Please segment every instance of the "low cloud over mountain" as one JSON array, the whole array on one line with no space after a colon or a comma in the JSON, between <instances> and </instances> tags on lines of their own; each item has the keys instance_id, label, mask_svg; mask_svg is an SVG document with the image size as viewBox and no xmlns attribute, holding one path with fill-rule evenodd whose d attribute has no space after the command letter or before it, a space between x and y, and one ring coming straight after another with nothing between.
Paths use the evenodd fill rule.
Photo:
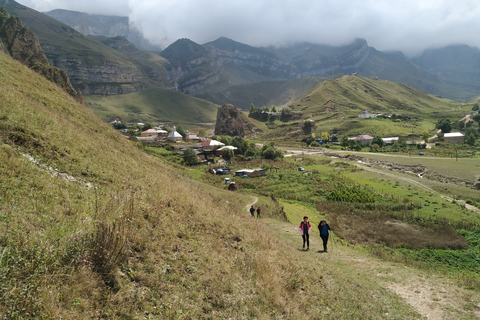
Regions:
<instances>
[{"instance_id":1,"label":"low cloud over mountain","mask_svg":"<svg viewBox=\"0 0 480 320\"><path fill-rule=\"evenodd\" d=\"M282 45L304 41L334 45L346 44L357 38L366 38L373 47L383 51L399 50L412 57L420 54L426 49L462 43L472 46L480 46L480 39L474 33L480 26L480 4L474 0L449 1L405 0L401 1L365 0L360 1L344 0L332 0L320 1L308 0L284 1L264 0L260 1L246 0L221 1L215 0L198 1L194 0L175 1L171 0L156 1L150 0L107 0L103 1L89 0L82 1L56 0L20 0L22 4L41 11L64 9L100 14L119 15L129 16L131 22L139 28L149 40L165 47L180 38L188 38L198 43L204 43L223 36L254 46Z\"/></svg>"}]
</instances>

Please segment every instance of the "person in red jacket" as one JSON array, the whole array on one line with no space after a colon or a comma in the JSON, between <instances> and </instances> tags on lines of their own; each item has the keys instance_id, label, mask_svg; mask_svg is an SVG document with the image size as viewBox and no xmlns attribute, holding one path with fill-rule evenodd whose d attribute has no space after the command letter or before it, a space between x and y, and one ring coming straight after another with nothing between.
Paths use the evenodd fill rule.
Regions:
<instances>
[{"instance_id":1,"label":"person in red jacket","mask_svg":"<svg viewBox=\"0 0 480 320\"><path fill-rule=\"evenodd\" d=\"M303 249L305 249L305 243L307 243L307 250L309 250L309 236L311 229L311 225L309 221L307 216L304 216L304 218L302 222L300 224L299 229L303 239Z\"/></svg>"}]
</instances>

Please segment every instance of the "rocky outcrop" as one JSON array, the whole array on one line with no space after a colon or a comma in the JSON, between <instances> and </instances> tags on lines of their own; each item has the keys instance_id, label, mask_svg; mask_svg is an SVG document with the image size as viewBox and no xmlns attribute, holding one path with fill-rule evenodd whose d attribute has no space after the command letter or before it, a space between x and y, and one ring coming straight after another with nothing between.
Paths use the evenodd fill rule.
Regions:
<instances>
[{"instance_id":1,"label":"rocky outcrop","mask_svg":"<svg viewBox=\"0 0 480 320\"><path fill-rule=\"evenodd\" d=\"M80 91L76 91L73 87L66 73L62 70L51 65L43 52L38 39L34 33L17 17L9 15L7 11L2 7L0 7L0 40L3 45L3 51L7 52L12 58L19 61L56 84L81 103L83 103L83 97Z\"/></svg>"},{"instance_id":2,"label":"rocky outcrop","mask_svg":"<svg viewBox=\"0 0 480 320\"><path fill-rule=\"evenodd\" d=\"M224 105L218 109L216 122L214 134L217 135L221 135L236 136L245 137L245 130L243 122L240 117L240 110L236 107L230 104Z\"/></svg>"}]
</instances>

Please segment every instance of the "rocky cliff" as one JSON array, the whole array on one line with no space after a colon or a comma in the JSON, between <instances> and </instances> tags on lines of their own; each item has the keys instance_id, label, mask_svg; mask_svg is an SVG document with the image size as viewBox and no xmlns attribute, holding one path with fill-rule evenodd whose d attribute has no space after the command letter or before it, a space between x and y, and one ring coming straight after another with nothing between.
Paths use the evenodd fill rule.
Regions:
<instances>
[{"instance_id":1,"label":"rocky cliff","mask_svg":"<svg viewBox=\"0 0 480 320\"><path fill-rule=\"evenodd\" d=\"M240 114L241 111L236 107L230 104L224 105L218 109L214 135L221 135L238 136L245 137L245 130L243 122L241 119Z\"/></svg>"},{"instance_id":2,"label":"rocky cliff","mask_svg":"<svg viewBox=\"0 0 480 320\"><path fill-rule=\"evenodd\" d=\"M4 51L8 53L12 58L21 62L38 73L44 76L49 80L55 83L67 92L79 102L83 103L83 98L82 94L74 89L66 73L62 70L51 65L43 52L38 39L32 31L17 17L9 15L5 8L0 7L0 40Z\"/></svg>"},{"instance_id":3,"label":"rocky cliff","mask_svg":"<svg viewBox=\"0 0 480 320\"><path fill-rule=\"evenodd\" d=\"M154 44L145 38L139 30L135 26L131 24L128 17L124 16L110 16L95 14L91 14L69 10L57 9L45 13L45 14L66 24L84 35L102 36L109 37L116 37L120 36L125 38L137 47L142 49L157 52L159 52L163 49L158 45Z\"/></svg>"}]
</instances>

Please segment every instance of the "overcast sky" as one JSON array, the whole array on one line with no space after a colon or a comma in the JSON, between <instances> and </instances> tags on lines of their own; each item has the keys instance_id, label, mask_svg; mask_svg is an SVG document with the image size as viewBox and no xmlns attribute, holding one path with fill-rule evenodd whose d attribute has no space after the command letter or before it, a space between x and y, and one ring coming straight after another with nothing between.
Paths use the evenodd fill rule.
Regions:
<instances>
[{"instance_id":1,"label":"overcast sky","mask_svg":"<svg viewBox=\"0 0 480 320\"><path fill-rule=\"evenodd\" d=\"M17 2L39 11L47 11L55 9L65 9L100 14L129 16L131 22L141 29L148 39L165 47L180 38L188 38L200 44L214 40L221 36L254 46L282 45L302 41L334 45L346 44L357 38L365 38L370 45L381 51L400 50L410 56L420 54L424 49L452 44L466 44L480 48L480 1L476 0L17 0Z\"/></svg>"}]
</instances>

